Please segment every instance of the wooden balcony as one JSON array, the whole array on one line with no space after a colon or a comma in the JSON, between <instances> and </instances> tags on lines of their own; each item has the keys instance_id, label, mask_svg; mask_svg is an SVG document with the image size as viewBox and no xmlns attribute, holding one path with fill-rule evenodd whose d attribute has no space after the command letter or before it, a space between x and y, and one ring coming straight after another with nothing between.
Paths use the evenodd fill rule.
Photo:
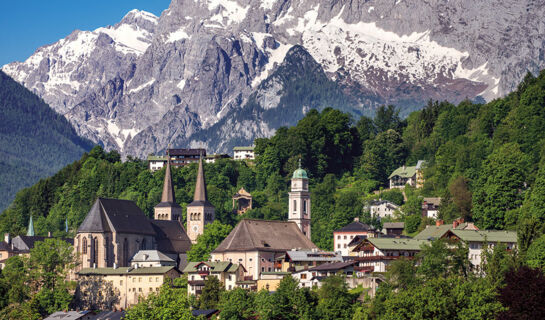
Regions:
<instances>
[{"instance_id":1,"label":"wooden balcony","mask_svg":"<svg viewBox=\"0 0 545 320\"><path fill-rule=\"evenodd\" d=\"M401 258L412 259L415 257L407 256L390 256L374 255L370 255L372 256L354 257L355 262L356 261L377 261L392 260L396 260Z\"/></svg>"}]
</instances>

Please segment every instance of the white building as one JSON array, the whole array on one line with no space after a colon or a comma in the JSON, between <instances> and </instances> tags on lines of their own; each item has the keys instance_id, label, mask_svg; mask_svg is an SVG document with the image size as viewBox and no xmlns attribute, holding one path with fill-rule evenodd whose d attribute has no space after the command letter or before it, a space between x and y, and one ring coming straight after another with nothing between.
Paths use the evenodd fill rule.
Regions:
<instances>
[{"instance_id":1,"label":"white building","mask_svg":"<svg viewBox=\"0 0 545 320\"><path fill-rule=\"evenodd\" d=\"M234 156L234 160L253 160L255 159L254 148L253 146L244 146L242 147L235 147L233 148Z\"/></svg>"},{"instance_id":2,"label":"white building","mask_svg":"<svg viewBox=\"0 0 545 320\"><path fill-rule=\"evenodd\" d=\"M222 284L226 290L231 290L238 286L236 283L242 281L245 270L243 266L239 264L234 264L228 261L212 262L204 261L202 262L189 262L183 271L188 277L188 294L197 296L201 294L206 278L212 276L216 277Z\"/></svg>"},{"instance_id":3,"label":"white building","mask_svg":"<svg viewBox=\"0 0 545 320\"><path fill-rule=\"evenodd\" d=\"M370 213L373 217L377 217L379 220L386 217L392 217L397 210L399 210L399 206L389 201L385 200L374 200L369 203L366 208Z\"/></svg>"},{"instance_id":4,"label":"white building","mask_svg":"<svg viewBox=\"0 0 545 320\"><path fill-rule=\"evenodd\" d=\"M326 263L320 265L306 270L302 270L293 274L292 276L299 281L299 287L311 287L315 286L320 287L322 283L321 283L325 278L341 273L348 277L353 277L355 274L355 267L357 264L357 262L353 260L349 260L349 261Z\"/></svg>"},{"instance_id":5,"label":"white building","mask_svg":"<svg viewBox=\"0 0 545 320\"><path fill-rule=\"evenodd\" d=\"M422 245L429 242L428 240L418 240L407 238L368 238L363 241L353 249L357 254L357 256L353 258L358 262L358 266L356 269L360 275L375 272L386 272L387 267L391 262L403 257L411 259L421 250Z\"/></svg>"},{"instance_id":6,"label":"white building","mask_svg":"<svg viewBox=\"0 0 545 320\"><path fill-rule=\"evenodd\" d=\"M422 216L425 217L430 218L437 219L438 215L439 208L441 203L441 199L440 197L437 197L433 198L424 198L422 202Z\"/></svg>"},{"instance_id":7,"label":"white building","mask_svg":"<svg viewBox=\"0 0 545 320\"><path fill-rule=\"evenodd\" d=\"M157 250L140 250L135 254L131 260L131 266L134 268L152 267L171 266L176 266L176 261L161 252Z\"/></svg>"},{"instance_id":8,"label":"white building","mask_svg":"<svg viewBox=\"0 0 545 320\"><path fill-rule=\"evenodd\" d=\"M377 232L372 226L359 222L359 218L355 218L353 222L333 232L334 244L334 250L340 252L341 252L342 256L350 256L349 245L354 238L358 236L369 237L375 237Z\"/></svg>"},{"instance_id":9,"label":"white building","mask_svg":"<svg viewBox=\"0 0 545 320\"><path fill-rule=\"evenodd\" d=\"M161 156L149 155L147 158L148 164L148 168L153 172L160 170L166 165L168 158L167 156Z\"/></svg>"},{"instance_id":10,"label":"white building","mask_svg":"<svg viewBox=\"0 0 545 320\"><path fill-rule=\"evenodd\" d=\"M483 243L487 245L488 249L492 250L496 244L504 244L507 250L513 250L517 244L517 234L515 231L491 230L472 230L450 229L441 237L457 241L462 241L466 243L469 249L468 256L469 260L475 269L475 270L479 270L482 262L482 257Z\"/></svg>"}]
</instances>

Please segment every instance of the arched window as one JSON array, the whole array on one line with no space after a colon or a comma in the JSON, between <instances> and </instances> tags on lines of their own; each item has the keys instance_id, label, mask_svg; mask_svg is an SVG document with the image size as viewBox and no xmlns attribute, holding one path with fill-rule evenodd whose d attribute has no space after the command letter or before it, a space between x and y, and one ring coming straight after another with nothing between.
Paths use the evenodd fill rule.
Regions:
<instances>
[{"instance_id":1,"label":"arched window","mask_svg":"<svg viewBox=\"0 0 545 320\"><path fill-rule=\"evenodd\" d=\"M104 242L105 252L104 250L105 254L104 259L106 262L107 263L109 259L109 245L110 247L109 239L107 236L104 241L106 242Z\"/></svg>"},{"instance_id":2,"label":"arched window","mask_svg":"<svg viewBox=\"0 0 545 320\"><path fill-rule=\"evenodd\" d=\"M303 213L306 213L307 211L307 200L303 200Z\"/></svg>"},{"instance_id":3,"label":"arched window","mask_svg":"<svg viewBox=\"0 0 545 320\"><path fill-rule=\"evenodd\" d=\"M293 207L294 211L297 211L297 201L295 200L293 200Z\"/></svg>"},{"instance_id":4,"label":"arched window","mask_svg":"<svg viewBox=\"0 0 545 320\"><path fill-rule=\"evenodd\" d=\"M85 237L83 237L82 244L82 252L83 254L87 254L87 238Z\"/></svg>"}]
</instances>

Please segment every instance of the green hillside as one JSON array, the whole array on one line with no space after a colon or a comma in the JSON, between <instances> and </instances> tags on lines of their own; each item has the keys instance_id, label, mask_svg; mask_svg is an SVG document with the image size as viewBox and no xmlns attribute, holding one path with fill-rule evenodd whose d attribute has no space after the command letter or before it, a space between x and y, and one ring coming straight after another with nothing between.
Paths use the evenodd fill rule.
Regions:
<instances>
[{"instance_id":1,"label":"green hillside","mask_svg":"<svg viewBox=\"0 0 545 320\"><path fill-rule=\"evenodd\" d=\"M406 189L407 199L403 205L404 214L397 219L406 222L409 232L415 232L427 222L420 218L421 196L441 196L444 200L438 216L448 222L461 216L486 229L518 229L527 246L540 233L545 214L545 130L545 71L536 78L529 74L514 93L483 105L465 101L456 106L446 102L431 102L420 111L414 112L403 121L392 106L380 108L374 119L363 117L355 120L348 113L328 108L320 112L311 109L295 127L279 129L272 138L256 140L256 150L259 155L253 165L227 160L205 166L210 201L215 205L220 223L235 225L237 218L231 214L231 197L242 185L253 194L256 208L246 213L247 218L286 219L288 182L291 174L296 167L300 156L311 180L312 202L312 236L315 243L323 249L332 249L331 232L357 217L379 226L363 209L365 200L377 197L373 192L388 185L387 176L402 164L415 165L419 159L428 160L424 189ZM0 231L24 232L30 214L35 218L37 232L43 234L50 230L61 234L66 217L73 233L97 196L133 199L149 216L160 199L163 171L152 173L148 171L144 162L133 160L121 163L116 152L106 153L96 146L92 151L51 177L19 192L12 206L0 216ZM191 201L196 169L195 165L173 170L178 202L183 206ZM401 200L397 192L384 192L380 197Z\"/></svg>"},{"instance_id":2,"label":"green hillside","mask_svg":"<svg viewBox=\"0 0 545 320\"><path fill-rule=\"evenodd\" d=\"M92 147L91 143L79 137L65 118L54 111L44 102L31 92L0 71L0 210L6 208L13 199L18 191L35 183L41 178L52 175L67 164L81 157L83 153Z\"/></svg>"}]
</instances>

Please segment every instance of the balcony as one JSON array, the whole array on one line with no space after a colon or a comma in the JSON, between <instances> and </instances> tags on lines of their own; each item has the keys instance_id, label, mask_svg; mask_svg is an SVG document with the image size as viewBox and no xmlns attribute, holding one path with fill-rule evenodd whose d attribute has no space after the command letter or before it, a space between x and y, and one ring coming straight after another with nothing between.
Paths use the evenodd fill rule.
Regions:
<instances>
[{"instance_id":1,"label":"balcony","mask_svg":"<svg viewBox=\"0 0 545 320\"><path fill-rule=\"evenodd\" d=\"M369 273L374 272L374 266L362 266L364 267L355 266L354 269L355 271Z\"/></svg>"}]
</instances>

